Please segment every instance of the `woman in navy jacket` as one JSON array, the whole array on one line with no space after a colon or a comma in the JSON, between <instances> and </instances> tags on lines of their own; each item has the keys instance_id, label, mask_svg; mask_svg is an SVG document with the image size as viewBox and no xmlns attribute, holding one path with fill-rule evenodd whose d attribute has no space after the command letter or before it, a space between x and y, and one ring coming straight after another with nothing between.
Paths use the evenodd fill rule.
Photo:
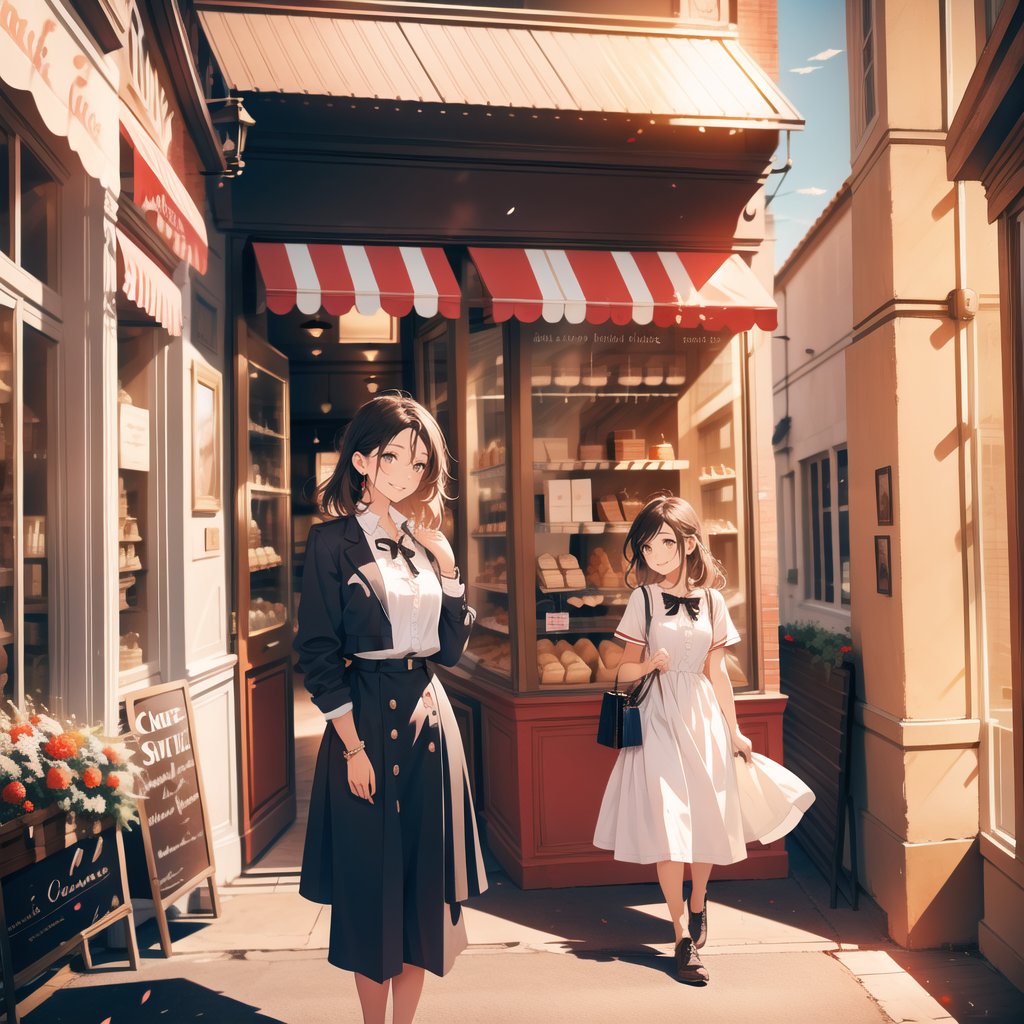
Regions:
<instances>
[{"instance_id":1,"label":"woman in navy jacket","mask_svg":"<svg viewBox=\"0 0 1024 1024\"><path fill-rule=\"evenodd\" d=\"M439 529L449 482L447 445L433 416L410 398L385 394L361 407L342 438L337 470L319 493L321 510L332 518L311 528L308 539L295 645L307 689L328 720L314 774L300 888L307 899L332 905L329 962L354 973L365 1023L383 1022L389 991L393 994L395 1024L413 1021L426 970L444 976L466 943L460 903L487 888L463 749L451 704L426 659L453 666L462 656L474 620L449 542Z\"/></svg>"}]
</instances>

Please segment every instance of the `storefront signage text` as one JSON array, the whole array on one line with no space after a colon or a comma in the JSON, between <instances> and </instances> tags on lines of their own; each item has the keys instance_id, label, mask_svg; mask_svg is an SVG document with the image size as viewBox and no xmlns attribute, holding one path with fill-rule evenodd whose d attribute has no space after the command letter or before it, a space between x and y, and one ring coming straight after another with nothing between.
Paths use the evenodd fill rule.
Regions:
<instances>
[{"instance_id":1,"label":"storefront signage text","mask_svg":"<svg viewBox=\"0 0 1024 1024\"><path fill-rule=\"evenodd\" d=\"M167 95L160 82L158 71L150 56L138 8L132 11L127 45L129 80L132 90L140 102L148 122L147 126L150 134L167 155L171 143L173 114Z\"/></svg>"},{"instance_id":2,"label":"storefront signage text","mask_svg":"<svg viewBox=\"0 0 1024 1024\"><path fill-rule=\"evenodd\" d=\"M591 334L563 334L547 332L534 332L533 339L534 344L584 344L588 343L614 345L663 345L663 340L660 336L652 334L605 332L596 331Z\"/></svg>"}]
</instances>

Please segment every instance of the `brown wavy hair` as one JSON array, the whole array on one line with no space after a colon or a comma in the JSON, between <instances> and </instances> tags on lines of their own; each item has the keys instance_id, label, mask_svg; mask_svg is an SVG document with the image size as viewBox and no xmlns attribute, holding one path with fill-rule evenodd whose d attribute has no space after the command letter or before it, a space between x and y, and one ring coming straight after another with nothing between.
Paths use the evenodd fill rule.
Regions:
<instances>
[{"instance_id":1,"label":"brown wavy hair","mask_svg":"<svg viewBox=\"0 0 1024 1024\"><path fill-rule=\"evenodd\" d=\"M420 489L394 506L399 512L416 522L435 529L441 525L446 502L451 500L450 454L439 426L428 410L404 393L387 393L368 401L358 410L338 440L339 461L331 477L316 490L316 505L325 516L336 517L355 515L363 510L363 476L351 462L356 451L366 456L382 449L401 433L412 429L415 441L422 441L427 450L427 465Z\"/></svg>"},{"instance_id":2,"label":"brown wavy hair","mask_svg":"<svg viewBox=\"0 0 1024 1024\"><path fill-rule=\"evenodd\" d=\"M701 522L692 506L682 498L662 495L649 500L631 525L623 546L623 554L628 563L625 574L626 583L633 587L660 581L662 577L647 566L642 554L643 546L652 541L666 524L673 530L681 550L685 551L685 538L694 537L696 542L693 552L685 557L685 569L688 589L706 588L723 589L726 583L726 574L723 566L714 556L704 542Z\"/></svg>"}]
</instances>

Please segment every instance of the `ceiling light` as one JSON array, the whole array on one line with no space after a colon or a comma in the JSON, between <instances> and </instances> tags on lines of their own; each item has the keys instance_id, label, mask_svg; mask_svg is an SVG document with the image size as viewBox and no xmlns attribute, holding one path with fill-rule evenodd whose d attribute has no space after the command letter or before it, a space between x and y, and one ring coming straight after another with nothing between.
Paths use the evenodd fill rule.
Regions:
<instances>
[{"instance_id":1,"label":"ceiling light","mask_svg":"<svg viewBox=\"0 0 1024 1024\"><path fill-rule=\"evenodd\" d=\"M315 340L320 338L324 333L330 329L331 323L315 318L304 322L299 326L311 336Z\"/></svg>"},{"instance_id":2,"label":"ceiling light","mask_svg":"<svg viewBox=\"0 0 1024 1024\"><path fill-rule=\"evenodd\" d=\"M315 348L311 350L312 357L319 357L322 353L322 349L318 348Z\"/></svg>"},{"instance_id":3,"label":"ceiling light","mask_svg":"<svg viewBox=\"0 0 1024 1024\"><path fill-rule=\"evenodd\" d=\"M370 377L365 380L367 391L371 394L376 394L379 389L379 384L374 377Z\"/></svg>"}]
</instances>

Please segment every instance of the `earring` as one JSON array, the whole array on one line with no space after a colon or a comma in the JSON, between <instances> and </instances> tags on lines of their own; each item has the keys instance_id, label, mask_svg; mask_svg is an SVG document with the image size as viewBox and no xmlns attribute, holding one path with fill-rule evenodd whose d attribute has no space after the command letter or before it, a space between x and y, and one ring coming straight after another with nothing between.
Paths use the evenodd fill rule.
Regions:
<instances>
[{"instance_id":1,"label":"earring","mask_svg":"<svg viewBox=\"0 0 1024 1024\"><path fill-rule=\"evenodd\" d=\"M362 490L364 494L367 489L368 485L368 475L364 475L362 481Z\"/></svg>"}]
</instances>

